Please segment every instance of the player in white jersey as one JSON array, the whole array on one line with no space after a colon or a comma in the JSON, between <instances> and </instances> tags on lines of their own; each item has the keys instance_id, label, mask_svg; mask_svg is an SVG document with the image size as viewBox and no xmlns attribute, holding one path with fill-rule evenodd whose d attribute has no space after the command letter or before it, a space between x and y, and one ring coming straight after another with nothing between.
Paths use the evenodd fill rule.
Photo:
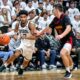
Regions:
<instances>
[{"instance_id":1,"label":"player in white jersey","mask_svg":"<svg viewBox=\"0 0 80 80\"><path fill-rule=\"evenodd\" d=\"M19 75L22 75L23 73L24 68L28 66L29 61L31 60L34 49L35 40L36 38L35 33L36 29L34 25L30 22L27 20L28 15L27 11L23 10L22 9L19 13L20 22L17 24L15 32L16 31L17 31L19 35L20 40L21 38L21 43L19 47L16 49L15 54L10 57L6 62L7 63L3 63L5 64L0 67L0 72L1 72L12 62L18 57L21 55L24 57L24 60L18 72Z\"/></svg>"}]
</instances>

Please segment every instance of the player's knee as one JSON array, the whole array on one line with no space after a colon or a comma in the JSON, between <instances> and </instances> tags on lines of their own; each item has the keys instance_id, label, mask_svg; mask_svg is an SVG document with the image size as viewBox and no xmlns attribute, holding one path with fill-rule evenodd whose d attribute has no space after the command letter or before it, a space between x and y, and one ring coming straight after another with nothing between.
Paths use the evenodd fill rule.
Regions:
<instances>
[{"instance_id":1,"label":"player's knee","mask_svg":"<svg viewBox=\"0 0 80 80\"><path fill-rule=\"evenodd\" d=\"M66 49L62 49L60 52L60 56L62 57L66 55L67 54L67 50Z\"/></svg>"},{"instance_id":2,"label":"player's knee","mask_svg":"<svg viewBox=\"0 0 80 80\"><path fill-rule=\"evenodd\" d=\"M17 57L21 55L21 53L18 49L15 53L16 58Z\"/></svg>"}]
</instances>

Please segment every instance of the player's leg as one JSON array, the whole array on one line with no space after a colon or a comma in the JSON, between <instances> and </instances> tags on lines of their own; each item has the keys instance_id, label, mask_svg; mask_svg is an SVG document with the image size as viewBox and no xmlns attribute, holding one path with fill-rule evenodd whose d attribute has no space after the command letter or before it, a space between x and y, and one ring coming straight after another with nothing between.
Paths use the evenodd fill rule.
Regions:
<instances>
[{"instance_id":1,"label":"player's leg","mask_svg":"<svg viewBox=\"0 0 80 80\"><path fill-rule=\"evenodd\" d=\"M67 56L67 50L66 49L62 49L60 53L64 66L67 67L69 66L69 60Z\"/></svg>"},{"instance_id":2,"label":"player's leg","mask_svg":"<svg viewBox=\"0 0 80 80\"><path fill-rule=\"evenodd\" d=\"M71 45L70 43L66 43L63 47L60 54L61 54L61 57L64 65L66 69L66 72L65 77L70 78L71 78L72 75L70 69L70 64L72 64L73 63L70 55L72 46Z\"/></svg>"},{"instance_id":3,"label":"player's leg","mask_svg":"<svg viewBox=\"0 0 80 80\"><path fill-rule=\"evenodd\" d=\"M23 70L28 66L30 60L24 59L24 60L21 66L18 71L18 74L21 75L23 74Z\"/></svg>"},{"instance_id":4,"label":"player's leg","mask_svg":"<svg viewBox=\"0 0 80 80\"><path fill-rule=\"evenodd\" d=\"M19 76L20 75L23 75L23 70L28 66L29 62L32 58L33 51L32 53L31 47L29 48L25 46L23 46L23 51L22 55L24 56L24 60L18 71Z\"/></svg>"},{"instance_id":5,"label":"player's leg","mask_svg":"<svg viewBox=\"0 0 80 80\"><path fill-rule=\"evenodd\" d=\"M23 74L23 69L24 71L25 67L27 67L30 60L32 59L33 51L34 47L33 49L33 44L31 43L32 42L28 40L27 43L29 41L29 44L32 46L28 46L28 44L24 43L27 45L21 45L22 53L23 58L24 56L24 60L19 70L18 69L18 74L21 75Z\"/></svg>"},{"instance_id":6,"label":"player's leg","mask_svg":"<svg viewBox=\"0 0 80 80\"><path fill-rule=\"evenodd\" d=\"M69 64L71 71L73 69L74 65L73 61L70 55L67 55L67 56L69 60Z\"/></svg>"},{"instance_id":7,"label":"player's leg","mask_svg":"<svg viewBox=\"0 0 80 80\"><path fill-rule=\"evenodd\" d=\"M21 55L21 51L18 50L14 53L16 54L14 54L3 64L0 68L0 72L1 72L11 63L18 57Z\"/></svg>"}]
</instances>

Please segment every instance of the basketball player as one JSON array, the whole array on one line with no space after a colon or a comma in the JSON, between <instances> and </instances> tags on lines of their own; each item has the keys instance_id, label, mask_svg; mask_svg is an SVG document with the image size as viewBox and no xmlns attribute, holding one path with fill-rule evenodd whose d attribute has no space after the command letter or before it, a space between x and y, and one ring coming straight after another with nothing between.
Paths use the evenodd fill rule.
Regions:
<instances>
[{"instance_id":1,"label":"basketball player","mask_svg":"<svg viewBox=\"0 0 80 80\"><path fill-rule=\"evenodd\" d=\"M63 12L63 8L62 5L58 4L57 3L54 7L54 13L55 17L49 26L50 27L48 27L45 29L40 33L38 33L38 36L43 34L49 30L50 29L52 29L52 35L54 35L54 30L55 28L58 34L55 36L56 39L61 41L61 45L62 45L60 52L60 55L62 59L64 65L66 69L66 72L64 77L68 78L72 78L70 77L72 76L70 68L73 66L73 62L71 56L70 55L73 43L73 36L71 24L70 20L67 15L66 16Z\"/></svg>"},{"instance_id":2,"label":"basketball player","mask_svg":"<svg viewBox=\"0 0 80 80\"><path fill-rule=\"evenodd\" d=\"M25 69L27 67L30 60L31 60L34 49L34 46L36 37L33 35L35 35L34 32L36 31L35 27L32 23L27 20L28 15L27 11L23 10L22 9L19 13L20 22L17 24L16 29L16 33L18 31L19 36L21 40L21 42L20 46L16 49L15 54L10 57L6 62L7 63L3 63L5 64L0 67L0 72L1 72L11 63L17 58L21 55L23 55L24 59L24 60L19 70L18 69L18 74L21 75L23 74L24 67Z\"/></svg>"}]
</instances>

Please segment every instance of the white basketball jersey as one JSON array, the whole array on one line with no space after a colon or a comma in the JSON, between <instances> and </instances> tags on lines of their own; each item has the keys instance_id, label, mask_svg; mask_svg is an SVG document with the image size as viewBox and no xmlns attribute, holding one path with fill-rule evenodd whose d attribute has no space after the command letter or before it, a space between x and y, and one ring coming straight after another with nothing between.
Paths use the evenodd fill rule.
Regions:
<instances>
[{"instance_id":1,"label":"white basketball jersey","mask_svg":"<svg viewBox=\"0 0 80 80\"><path fill-rule=\"evenodd\" d=\"M19 24L19 36L25 36L29 33L31 33L29 27L29 20L25 27L21 27L21 24ZM28 43L30 40L24 38L24 40L22 37L21 42L22 43L25 45L28 44L26 45L30 44Z\"/></svg>"},{"instance_id":2,"label":"white basketball jersey","mask_svg":"<svg viewBox=\"0 0 80 80\"><path fill-rule=\"evenodd\" d=\"M21 27L21 24L19 24L19 34L25 34L30 33L29 26L28 27L29 24L29 20L25 27Z\"/></svg>"}]
</instances>

